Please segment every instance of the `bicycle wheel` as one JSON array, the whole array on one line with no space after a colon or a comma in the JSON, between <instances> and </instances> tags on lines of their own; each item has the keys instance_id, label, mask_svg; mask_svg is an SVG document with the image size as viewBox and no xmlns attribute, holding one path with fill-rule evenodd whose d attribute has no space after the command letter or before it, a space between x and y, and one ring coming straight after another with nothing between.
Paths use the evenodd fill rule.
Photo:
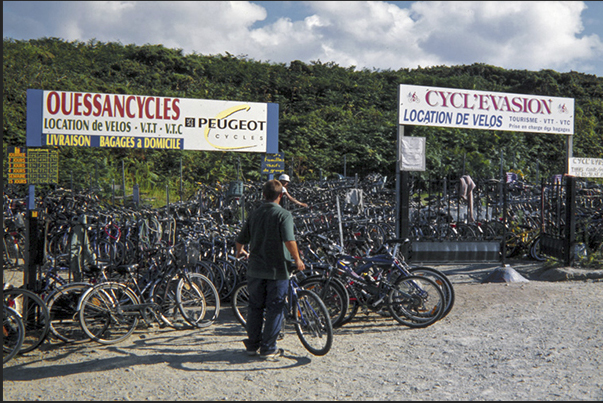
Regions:
<instances>
[{"instance_id":1,"label":"bicycle wheel","mask_svg":"<svg viewBox=\"0 0 603 403\"><path fill-rule=\"evenodd\" d=\"M349 303L348 308L344 317L338 326L342 326L352 321L356 315L360 307L363 303L365 298L361 292L362 288L360 284L347 282L349 283L345 287L347 292L349 296Z\"/></svg>"},{"instance_id":2,"label":"bicycle wheel","mask_svg":"<svg viewBox=\"0 0 603 403\"><path fill-rule=\"evenodd\" d=\"M225 283L224 274L221 268L216 264L212 261L206 260L202 260L197 263L193 269L192 272L198 273L203 275L210 279L210 281L214 284L215 288L219 291L223 288Z\"/></svg>"},{"instance_id":3,"label":"bicycle wheel","mask_svg":"<svg viewBox=\"0 0 603 403\"><path fill-rule=\"evenodd\" d=\"M15 310L3 304L3 364L7 363L10 360L20 351L25 337L25 327L21 318Z\"/></svg>"},{"instance_id":4,"label":"bicycle wheel","mask_svg":"<svg viewBox=\"0 0 603 403\"><path fill-rule=\"evenodd\" d=\"M247 282L242 282L237 285L234 290L232 294L231 301L231 306L234 314L237 320L245 327L246 325L246 319L249 300L249 295L247 289Z\"/></svg>"},{"instance_id":5,"label":"bicycle wheel","mask_svg":"<svg viewBox=\"0 0 603 403\"><path fill-rule=\"evenodd\" d=\"M545 255L541 253L541 237L537 236L534 240L530 248L530 255L534 260L541 261L545 261L546 259Z\"/></svg>"},{"instance_id":6,"label":"bicycle wheel","mask_svg":"<svg viewBox=\"0 0 603 403\"><path fill-rule=\"evenodd\" d=\"M296 291L296 296L292 302L292 306L294 318L294 324L296 332L302 344L308 351L314 355L321 356L327 354L332 345L333 339L333 330L329 312L322 300L312 291L302 289Z\"/></svg>"},{"instance_id":7,"label":"bicycle wheel","mask_svg":"<svg viewBox=\"0 0 603 403\"><path fill-rule=\"evenodd\" d=\"M342 325L347 313L349 306L349 296L344 286L337 279L330 279L327 288L325 285L327 280L320 276L313 276L305 279L300 282L300 287L315 292L321 299L329 311L329 313L333 327L335 328Z\"/></svg>"},{"instance_id":8,"label":"bicycle wheel","mask_svg":"<svg viewBox=\"0 0 603 403\"><path fill-rule=\"evenodd\" d=\"M426 327L434 323L441 318L443 312L445 307L445 300L442 292L437 284L432 280L428 278L420 276L399 277L388 296L388 307L395 320L404 325L415 328L421 328Z\"/></svg>"},{"instance_id":9,"label":"bicycle wheel","mask_svg":"<svg viewBox=\"0 0 603 403\"><path fill-rule=\"evenodd\" d=\"M68 343L80 342L90 340L81 328L77 314L77 310L79 299L85 291L93 286L88 283L68 283L47 296L46 301L50 317L50 333L58 339Z\"/></svg>"},{"instance_id":10,"label":"bicycle wheel","mask_svg":"<svg viewBox=\"0 0 603 403\"><path fill-rule=\"evenodd\" d=\"M220 297L213 283L206 277L197 273L189 273L179 281L176 296L176 300L181 313L189 324L197 328L204 328L212 325L219 316L220 304Z\"/></svg>"},{"instance_id":11,"label":"bicycle wheel","mask_svg":"<svg viewBox=\"0 0 603 403\"><path fill-rule=\"evenodd\" d=\"M177 290L180 279L178 276L173 276L172 278L160 280L154 287L152 294L152 302L156 303L160 308L157 313L160 319L167 325L177 330L189 329L192 327L185 319L182 315L176 298Z\"/></svg>"},{"instance_id":12,"label":"bicycle wheel","mask_svg":"<svg viewBox=\"0 0 603 403\"><path fill-rule=\"evenodd\" d=\"M231 263L226 260L222 259L216 259L215 264L219 266L223 275L223 281L221 289L219 290L220 298L225 300L229 297L236 286L238 276L236 267Z\"/></svg>"},{"instance_id":13,"label":"bicycle wheel","mask_svg":"<svg viewBox=\"0 0 603 403\"><path fill-rule=\"evenodd\" d=\"M33 350L39 346L46 338L50 330L50 315L46 304L38 295L31 291L19 288L15 288L8 290L4 290L4 302L19 313L24 323L26 333L24 341L19 353L25 353Z\"/></svg>"},{"instance_id":14,"label":"bicycle wheel","mask_svg":"<svg viewBox=\"0 0 603 403\"><path fill-rule=\"evenodd\" d=\"M416 267L408 269L411 275L418 276L424 276L433 280L437 284L444 295L446 305L442 315L441 319L447 315L451 310L454 304L455 300L455 294L454 289L452 284L446 275L438 270L430 267Z\"/></svg>"},{"instance_id":15,"label":"bicycle wheel","mask_svg":"<svg viewBox=\"0 0 603 403\"><path fill-rule=\"evenodd\" d=\"M84 294L81 298L79 313L80 325L87 336L92 340L102 344L114 344L127 339L134 331L138 323L140 315L138 298L132 290L124 284L115 282L105 282L95 286Z\"/></svg>"}]
</instances>

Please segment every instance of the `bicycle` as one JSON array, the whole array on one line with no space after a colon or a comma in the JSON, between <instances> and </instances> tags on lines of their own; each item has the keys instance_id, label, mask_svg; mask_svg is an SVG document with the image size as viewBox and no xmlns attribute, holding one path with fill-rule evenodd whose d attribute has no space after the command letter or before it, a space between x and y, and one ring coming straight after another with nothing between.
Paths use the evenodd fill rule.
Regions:
<instances>
[{"instance_id":1,"label":"bicycle","mask_svg":"<svg viewBox=\"0 0 603 403\"><path fill-rule=\"evenodd\" d=\"M371 284L379 279L385 279L393 286L400 277L417 276L426 277L434 281L440 289L444 297L445 307L439 320L446 316L454 305L455 296L452 284L445 274L436 269L429 267L410 267L398 249L399 244L409 243L410 239L384 239L377 250L370 249L368 255L364 257L353 257L347 256L350 266L357 275L372 276ZM323 300L330 310L334 327L342 326L352 320L362 305L368 314L369 307L366 296L371 293L360 291L361 295L357 295L361 286L357 284L347 276L337 272L332 265L319 264L313 266L313 272L299 283L305 288L312 287ZM327 241L322 247L330 251L332 255L344 256L341 248ZM342 286L349 297L349 303L337 305L339 290ZM372 310L383 311L384 307L384 300L375 299L374 302L379 301ZM327 259L337 262L337 257ZM394 247L389 246L394 243Z\"/></svg>"},{"instance_id":2,"label":"bicycle","mask_svg":"<svg viewBox=\"0 0 603 403\"><path fill-rule=\"evenodd\" d=\"M322 356L328 353L332 345L333 339L333 328L328 309L318 295L312 291L301 288L292 277L289 282L285 310L285 324L292 324L301 343L312 355ZM231 306L238 321L245 327L249 297L247 290L247 282L237 284L232 294Z\"/></svg>"},{"instance_id":3,"label":"bicycle","mask_svg":"<svg viewBox=\"0 0 603 403\"><path fill-rule=\"evenodd\" d=\"M149 313L161 327L170 326L181 329L181 324L176 323L175 315L178 311L184 320L190 327L202 328L212 325L217 318L220 308L220 299L217 290L208 278L198 273L189 273L184 267L171 265L169 271L160 273L158 278L150 278L142 287L134 274L135 264L119 269L128 279L124 282L110 281L98 284L85 292L78 303L78 317L82 329L90 339L101 344L114 344L127 339L133 333L141 318L147 326L151 326ZM168 256L175 258L171 248L167 248Z\"/></svg>"},{"instance_id":4,"label":"bicycle","mask_svg":"<svg viewBox=\"0 0 603 403\"><path fill-rule=\"evenodd\" d=\"M338 279L345 284L350 297L350 308L342 323L345 324L352 320L359 308L363 307L365 312L374 311L384 315L387 311L398 323L415 328L426 327L441 319L450 305L441 288L435 281L420 273L415 274L409 271L396 259L391 255L381 255L359 258L343 255L338 257L336 265L329 268L323 279L325 286L331 282ZM386 240L385 243L402 242L397 240Z\"/></svg>"},{"instance_id":5,"label":"bicycle","mask_svg":"<svg viewBox=\"0 0 603 403\"><path fill-rule=\"evenodd\" d=\"M44 280L41 284L42 288L39 291L46 295L44 301L48 308L50 319L50 334L54 337L66 343L75 343L89 340L87 336L82 330L77 316L78 312L78 303L82 295L95 284L109 279L104 270L94 266L85 267L82 273L87 281L67 282L56 274L62 270L67 271L68 267L58 267L54 265L47 271L45 276L50 282Z\"/></svg>"}]
</instances>

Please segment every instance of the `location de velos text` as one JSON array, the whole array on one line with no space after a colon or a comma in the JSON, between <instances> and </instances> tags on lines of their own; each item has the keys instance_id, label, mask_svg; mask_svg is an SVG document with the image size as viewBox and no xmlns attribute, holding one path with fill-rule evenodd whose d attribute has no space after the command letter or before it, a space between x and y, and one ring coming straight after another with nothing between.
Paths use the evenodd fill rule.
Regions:
<instances>
[{"instance_id":1,"label":"location de velos text","mask_svg":"<svg viewBox=\"0 0 603 403\"><path fill-rule=\"evenodd\" d=\"M483 127L487 128L498 127L502 127L503 123L503 117L499 115L476 114L464 113L458 113L438 111L431 111L413 110L404 110L402 117L403 122L446 125L461 125L471 127Z\"/></svg>"},{"instance_id":2,"label":"location de velos text","mask_svg":"<svg viewBox=\"0 0 603 403\"><path fill-rule=\"evenodd\" d=\"M126 133L132 132L132 123L123 121L93 121L92 123L86 120L80 119L44 118L44 124L43 128L46 130L62 130L66 131L71 130L76 131ZM182 134L182 124L166 123L158 127L158 123L142 122L139 127L141 133L157 133L157 130L161 131L165 130L165 134ZM138 127L133 128L137 129Z\"/></svg>"}]
</instances>

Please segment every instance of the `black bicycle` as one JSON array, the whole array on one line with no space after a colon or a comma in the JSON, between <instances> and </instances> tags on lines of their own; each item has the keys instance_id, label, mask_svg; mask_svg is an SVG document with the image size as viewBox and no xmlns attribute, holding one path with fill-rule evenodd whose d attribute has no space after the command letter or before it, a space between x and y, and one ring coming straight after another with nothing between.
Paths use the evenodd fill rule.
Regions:
<instances>
[{"instance_id":1,"label":"black bicycle","mask_svg":"<svg viewBox=\"0 0 603 403\"><path fill-rule=\"evenodd\" d=\"M297 283L294 278L290 278L285 311L285 324L292 324L303 346L313 355L320 356L327 354L332 346L333 338L333 328L328 309L316 293L302 288ZM247 282L242 282L233 290L231 303L234 314L240 323L245 327L249 297L247 289Z\"/></svg>"}]
</instances>

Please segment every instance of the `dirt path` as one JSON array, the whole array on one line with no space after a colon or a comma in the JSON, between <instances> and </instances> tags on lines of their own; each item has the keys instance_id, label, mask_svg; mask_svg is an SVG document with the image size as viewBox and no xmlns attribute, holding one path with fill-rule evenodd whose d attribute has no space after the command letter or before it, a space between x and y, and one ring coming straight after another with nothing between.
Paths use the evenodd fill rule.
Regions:
<instances>
[{"instance_id":1,"label":"dirt path","mask_svg":"<svg viewBox=\"0 0 603 403\"><path fill-rule=\"evenodd\" d=\"M554 282L533 280L522 283L478 283L491 270L492 266L473 269L450 267L445 269L455 284L456 300L453 310L446 318L426 329L410 329L396 324L393 320L375 315L362 316L337 331L332 350L325 357L315 357L306 352L292 330L279 345L286 351L279 362L266 362L247 357L242 350L243 328L235 322L228 308L221 310L219 322L206 331L140 331L122 343L112 346L90 343L71 345L45 343L42 348L12 360L3 369L3 400L344 400L603 400L603 327L600 322L603 309L603 282L595 280ZM525 268L522 274L534 273L535 268Z\"/></svg>"}]
</instances>

